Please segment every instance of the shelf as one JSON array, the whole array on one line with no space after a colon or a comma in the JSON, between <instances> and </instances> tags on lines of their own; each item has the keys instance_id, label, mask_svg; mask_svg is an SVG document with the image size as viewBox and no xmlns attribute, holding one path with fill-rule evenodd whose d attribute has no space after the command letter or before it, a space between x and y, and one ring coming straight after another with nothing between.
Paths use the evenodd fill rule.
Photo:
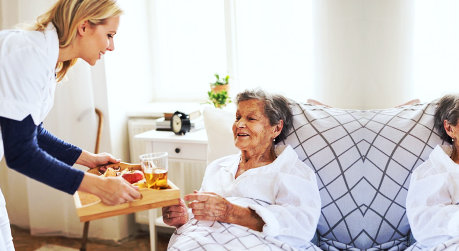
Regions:
<instances>
[{"instance_id":1,"label":"shelf","mask_svg":"<svg viewBox=\"0 0 459 251\"><path fill-rule=\"evenodd\" d=\"M136 117L140 117L147 118L145 117L154 118L159 118L164 116L164 113L173 113L176 111L180 111L188 114L197 111L201 111L203 104L195 102L152 102L154 103L143 104L136 107L132 109L127 112L127 116L132 118Z\"/></svg>"},{"instance_id":2,"label":"shelf","mask_svg":"<svg viewBox=\"0 0 459 251\"><path fill-rule=\"evenodd\" d=\"M170 131L160 131L152 130L139 134L134 137L137 140L153 141L157 142L180 143L203 144L208 144L207 135L205 129L201 128L187 133L184 135L177 135Z\"/></svg>"}]
</instances>

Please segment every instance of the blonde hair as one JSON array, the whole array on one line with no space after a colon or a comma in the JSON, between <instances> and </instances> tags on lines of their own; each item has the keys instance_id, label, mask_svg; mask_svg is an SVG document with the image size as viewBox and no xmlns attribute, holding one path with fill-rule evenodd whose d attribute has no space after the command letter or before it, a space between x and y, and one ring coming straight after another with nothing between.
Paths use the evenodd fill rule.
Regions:
<instances>
[{"instance_id":1,"label":"blonde hair","mask_svg":"<svg viewBox=\"0 0 459 251\"><path fill-rule=\"evenodd\" d=\"M57 31L59 42L59 47L64 48L70 45L76 37L78 26L82 21L87 21L92 25L104 24L108 18L118 16L123 12L116 3L116 0L58 0L54 6L47 12L38 17L33 29L39 31L44 31L50 22L54 25ZM57 81L61 81L72 66L76 63L77 59L72 59L63 62L59 62L56 66L57 77Z\"/></svg>"}]
</instances>

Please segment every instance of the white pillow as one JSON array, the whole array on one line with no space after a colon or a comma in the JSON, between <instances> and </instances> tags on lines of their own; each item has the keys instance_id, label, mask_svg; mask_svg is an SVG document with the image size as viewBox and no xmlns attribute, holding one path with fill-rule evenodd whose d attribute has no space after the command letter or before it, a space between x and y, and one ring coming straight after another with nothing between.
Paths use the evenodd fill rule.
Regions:
<instances>
[{"instance_id":1,"label":"white pillow","mask_svg":"<svg viewBox=\"0 0 459 251\"><path fill-rule=\"evenodd\" d=\"M206 129L208 140L207 163L211 163L213 160L229 155L234 154L239 152L239 149L234 146L234 140L232 130L232 126L235 119L235 107L230 105L224 109L219 109L209 106L204 108L203 113L204 124Z\"/></svg>"}]
</instances>

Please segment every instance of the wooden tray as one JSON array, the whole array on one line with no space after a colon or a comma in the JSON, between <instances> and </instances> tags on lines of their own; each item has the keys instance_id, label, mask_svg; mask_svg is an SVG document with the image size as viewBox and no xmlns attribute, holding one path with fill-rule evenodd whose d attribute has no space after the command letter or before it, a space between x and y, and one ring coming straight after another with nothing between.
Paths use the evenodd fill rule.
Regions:
<instances>
[{"instance_id":1,"label":"wooden tray","mask_svg":"<svg viewBox=\"0 0 459 251\"><path fill-rule=\"evenodd\" d=\"M134 201L113 206L109 206L102 203L100 199L96 196L88 193L78 191L73 195L77 213L81 222L89 221L108 217L127 214L150 209L178 204L180 197L180 189L168 179L169 188L160 190L144 188L138 190L142 193L142 198Z\"/></svg>"}]
</instances>

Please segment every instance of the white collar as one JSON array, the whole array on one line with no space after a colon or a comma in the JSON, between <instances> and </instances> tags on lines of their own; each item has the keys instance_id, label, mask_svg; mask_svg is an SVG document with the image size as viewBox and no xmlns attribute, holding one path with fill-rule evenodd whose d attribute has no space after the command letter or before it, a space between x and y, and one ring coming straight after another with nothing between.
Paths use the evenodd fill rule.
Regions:
<instances>
[{"instance_id":1,"label":"white collar","mask_svg":"<svg viewBox=\"0 0 459 251\"><path fill-rule=\"evenodd\" d=\"M277 157L273 162L264 166L264 167L272 165L277 166L279 166L287 160L292 158L293 157L297 158L297 154L296 153L290 145L276 145L274 150ZM234 158L231 158L221 162L220 165L224 170L229 172L232 173L237 171L237 167L239 163L239 161L241 157L241 153L234 155Z\"/></svg>"},{"instance_id":2,"label":"white collar","mask_svg":"<svg viewBox=\"0 0 459 251\"><path fill-rule=\"evenodd\" d=\"M55 27L52 23L49 23L43 33L45 37L46 43L46 49L49 56L49 64L53 66L54 68L57 63L59 55L59 41L57 31Z\"/></svg>"}]
</instances>

